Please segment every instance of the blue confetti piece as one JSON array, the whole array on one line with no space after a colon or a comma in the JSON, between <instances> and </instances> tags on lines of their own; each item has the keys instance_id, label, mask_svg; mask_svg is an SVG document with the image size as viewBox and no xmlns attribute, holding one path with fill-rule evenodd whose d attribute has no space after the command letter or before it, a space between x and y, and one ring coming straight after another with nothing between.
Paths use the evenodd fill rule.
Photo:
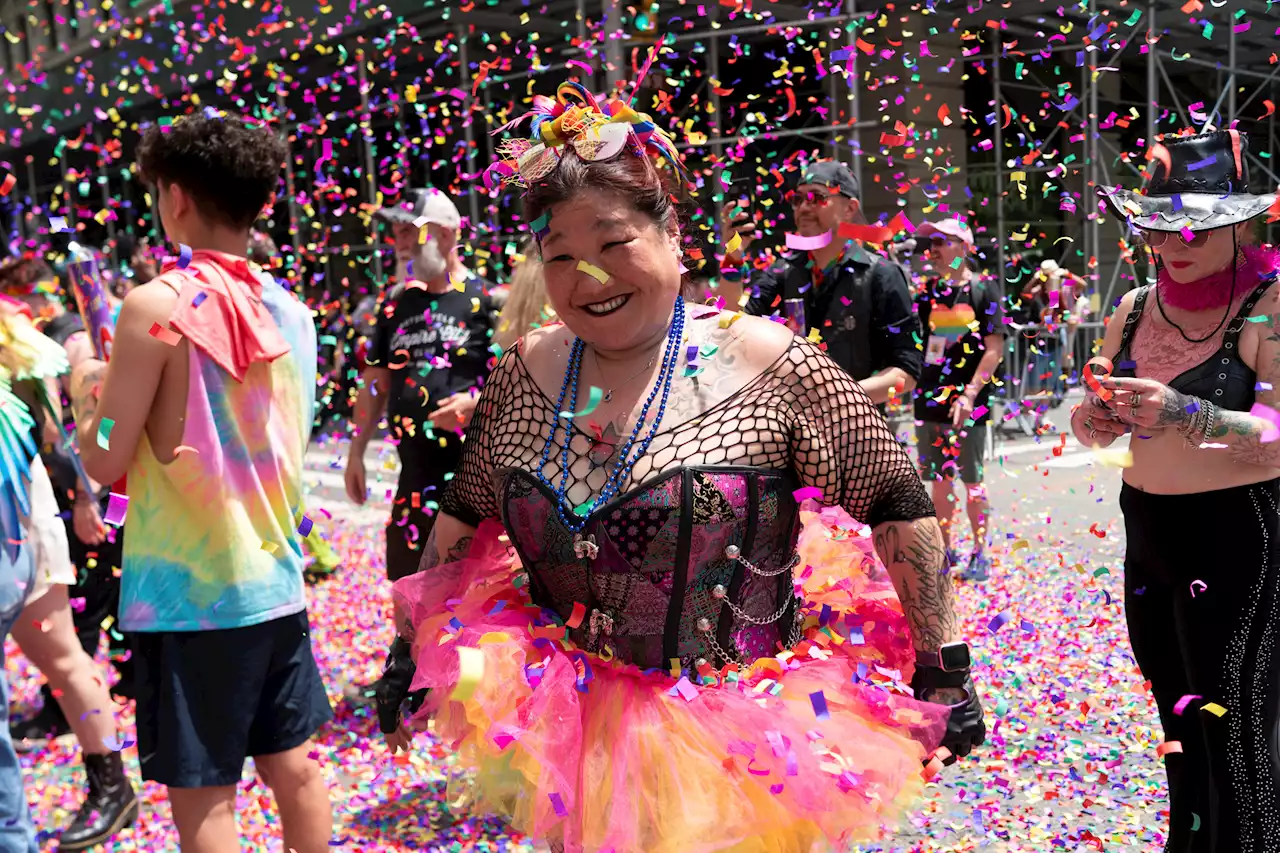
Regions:
<instances>
[{"instance_id":1,"label":"blue confetti piece","mask_svg":"<svg viewBox=\"0 0 1280 853\"><path fill-rule=\"evenodd\" d=\"M830 719L830 715L824 695L822 691L818 691L809 695L810 700L816 715L817 719L822 720Z\"/></svg>"},{"instance_id":2,"label":"blue confetti piece","mask_svg":"<svg viewBox=\"0 0 1280 853\"><path fill-rule=\"evenodd\" d=\"M194 298L192 302L193 307L199 307L207 298L207 293L204 291L200 291Z\"/></svg>"},{"instance_id":3,"label":"blue confetti piece","mask_svg":"<svg viewBox=\"0 0 1280 853\"><path fill-rule=\"evenodd\" d=\"M312 521L309 517L303 516L299 524L298 531L303 538L309 536L314 526Z\"/></svg>"},{"instance_id":4,"label":"blue confetti piece","mask_svg":"<svg viewBox=\"0 0 1280 853\"><path fill-rule=\"evenodd\" d=\"M180 254L177 263L177 267L180 269L185 269L190 265L192 258L192 249L188 246L184 244L180 244Z\"/></svg>"},{"instance_id":5,"label":"blue confetti piece","mask_svg":"<svg viewBox=\"0 0 1280 853\"><path fill-rule=\"evenodd\" d=\"M1011 618L1007 611L998 614L990 620L987 626L987 630L993 634L999 631Z\"/></svg>"},{"instance_id":6,"label":"blue confetti piece","mask_svg":"<svg viewBox=\"0 0 1280 853\"><path fill-rule=\"evenodd\" d=\"M852 645L865 645L865 639L862 628L851 628L848 642Z\"/></svg>"},{"instance_id":7,"label":"blue confetti piece","mask_svg":"<svg viewBox=\"0 0 1280 853\"><path fill-rule=\"evenodd\" d=\"M460 631L464 627L462 623L455 617L450 620L449 625L456 631Z\"/></svg>"}]
</instances>

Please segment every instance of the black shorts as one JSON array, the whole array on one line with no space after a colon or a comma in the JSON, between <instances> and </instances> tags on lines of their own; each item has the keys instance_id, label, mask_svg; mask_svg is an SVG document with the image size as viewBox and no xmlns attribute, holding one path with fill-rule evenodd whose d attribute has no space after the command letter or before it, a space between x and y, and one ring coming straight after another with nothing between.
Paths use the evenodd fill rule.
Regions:
<instances>
[{"instance_id":1,"label":"black shorts","mask_svg":"<svg viewBox=\"0 0 1280 853\"><path fill-rule=\"evenodd\" d=\"M925 481L952 480L958 475L963 483L970 485L983 483L987 428L986 423L972 425L962 430L954 428L951 424L923 421L916 424L917 451L921 475Z\"/></svg>"},{"instance_id":2,"label":"black shorts","mask_svg":"<svg viewBox=\"0 0 1280 853\"><path fill-rule=\"evenodd\" d=\"M248 627L198 632L140 632L132 634L137 678L137 729L142 778L172 787L191 788L235 785L240 781L246 757L280 753L303 745L333 714L311 648L307 613L303 612Z\"/></svg>"}]
</instances>

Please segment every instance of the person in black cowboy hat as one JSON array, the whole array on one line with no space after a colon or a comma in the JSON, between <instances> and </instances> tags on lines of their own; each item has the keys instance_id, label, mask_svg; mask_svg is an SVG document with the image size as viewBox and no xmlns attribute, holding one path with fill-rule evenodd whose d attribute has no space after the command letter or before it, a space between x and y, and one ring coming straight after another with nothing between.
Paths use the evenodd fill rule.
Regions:
<instances>
[{"instance_id":1,"label":"person in black cowboy hat","mask_svg":"<svg viewBox=\"0 0 1280 853\"><path fill-rule=\"evenodd\" d=\"M858 382L875 403L883 404L895 395L912 391L922 371L923 357L919 344L919 323L915 315L907 276L900 266L839 235L841 225L864 224L857 180L847 166L835 161L818 161L802 169L797 188L787 193L800 237L821 239L830 234L829 241L817 247L786 252L781 263L753 273L746 287L751 297L745 312L759 317L782 313L797 319L803 314L803 323L792 326L801 336L817 331L829 355ZM735 203L725 210L724 234L740 237L740 248L728 249L719 274L730 286L741 277L742 255L757 235L751 214ZM726 247L735 245L731 236Z\"/></svg>"},{"instance_id":2,"label":"person in black cowboy hat","mask_svg":"<svg viewBox=\"0 0 1280 853\"><path fill-rule=\"evenodd\" d=\"M1141 193L1106 187L1102 192L1110 206L1143 238L1157 265L1157 282L1125 295L1106 334L1100 360L1091 361L1090 394L1071 419L1075 436L1086 445L1105 448L1126 434L1135 436L1118 464L1124 468L1120 501L1127 537L1125 564L1126 610L1133 653L1156 700L1166 740L1161 749L1171 790L1168 851L1199 853L1280 850L1280 578L1280 414L1280 299L1276 291L1278 253L1254 244L1250 222L1275 204L1275 193L1254 194L1247 170L1248 138L1233 130L1168 139L1152 148L1150 185Z\"/></svg>"}]
</instances>

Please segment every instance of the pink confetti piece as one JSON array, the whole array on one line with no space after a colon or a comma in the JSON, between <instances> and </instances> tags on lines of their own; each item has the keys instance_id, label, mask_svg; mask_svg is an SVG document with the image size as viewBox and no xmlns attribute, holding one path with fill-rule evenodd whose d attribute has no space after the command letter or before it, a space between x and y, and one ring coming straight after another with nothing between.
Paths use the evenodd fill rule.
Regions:
<instances>
[{"instance_id":1,"label":"pink confetti piece","mask_svg":"<svg viewBox=\"0 0 1280 853\"><path fill-rule=\"evenodd\" d=\"M799 503L808 499L821 500L823 496L822 490L816 487L810 486L798 489L793 492L793 498Z\"/></svg>"},{"instance_id":2,"label":"pink confetti piece","mask_svg":"<svg viewBox=\"0 0 1280 853\"><path fill-rule=\"evenodd\" d=\"M697 688L689 681L687 677L682 676L674 688L685 701L689 702L696 698L698 694Z\"/></svg>"},{"instance_id":3,"label":"pink confetti piece","mask_svg":"<svg viewBox=\"0 0 1280 853\"><path fill-rule=\"evenodd\" d=\"M811 237L793 233L787 233L785 239L787 248L797 250L814 250L828 246L832 240L832 233L829 231L823 234Z\"/></svg>"},{"instance_id":4,"label":"pink confetti piece","mask_svg":"<svg viewBox=\"0 0 1280 853\"><path fill-rule=\"evenodd\" d=\"M1192 701L1203 697L1197 694L1188 694L1181 697L1175 705L1173 709L1175 715L1181 716Z\"/></svg>"},{"instance_id":5,"label":"pink confetti piece","mask_svg":"<svg viewBox=\"0 0 1280 853\"><path fill-rule=\"evenodd\" d=\"M148 334L153 337L170 346L176 346L182 339L181 335L157 323L154 322Z\"/></svg>"},{"instance_id":6,"label":"pink confetti piece","mask_svg":"<svg viewBox=\"0 0 1280 853\"><path fill-rule=\"evenodd\" d=\"M108 506L106 512L103 516L103 520L107 523L118 527L123 525L127 511L129 498L127 496L112 492L109 496Z\"/></svg>"},{"instance_id":7,"label":"pink confetti piece","mask_svg":"<svg viewBox=\"0 0 1280 853\"><path fill-rule=\"evenodd\" d=\"M1260 437L1261 443L1269 443L1280 439L1280 412L1256 402L1250 410L1249 414L1267 422Z\"/></svg>"},{"instance_id":8,"label":"pink confetti piece","mask_svg":"<svg viewBox=\"0 0 1280 853\"><path fill-rule=\"evenodd\" d=\"M1197 587L1201 592L1207 589L1207 584L1201 580L1197 579L1190 582L1190 592L1192 597L1195 598L1197 593Z\"/></svg>"}]
</instances>

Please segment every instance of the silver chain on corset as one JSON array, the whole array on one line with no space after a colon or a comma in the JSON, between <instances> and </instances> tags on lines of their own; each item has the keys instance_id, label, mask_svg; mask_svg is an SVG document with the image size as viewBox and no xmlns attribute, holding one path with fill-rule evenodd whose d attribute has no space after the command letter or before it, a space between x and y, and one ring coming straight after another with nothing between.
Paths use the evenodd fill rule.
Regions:
<instances>
[{"instance_id":1,"label":"silver chain on corset","mask_svg":"<svg viewBox=\"0 0 1280 853\"><path fill-rule=\"evenodd\" d=\"M728 599L728 589L722 584L718 584L711 590L711 595L720 601L722 607L727 606L737 618L751 625L766 625L774 623L783 617L790 608L795 607L795 618L786 644L789 649L799 641L803 624L797 601L789 598L773 613L763 617L753 616ZM735 544L725 548L725 558L739 562L749 572L757 577L772 578L794 570L801 558L798 552L793 553L792 559L777 570L766 570L741 557L741 548ZM721 659L727 662L741 663L741 654L735 647L732 654L720 646L716 637L715 626L709 618L703 617L698 620L696 627L705 635L710 646Z\"/></svg>"}]
</instances>

